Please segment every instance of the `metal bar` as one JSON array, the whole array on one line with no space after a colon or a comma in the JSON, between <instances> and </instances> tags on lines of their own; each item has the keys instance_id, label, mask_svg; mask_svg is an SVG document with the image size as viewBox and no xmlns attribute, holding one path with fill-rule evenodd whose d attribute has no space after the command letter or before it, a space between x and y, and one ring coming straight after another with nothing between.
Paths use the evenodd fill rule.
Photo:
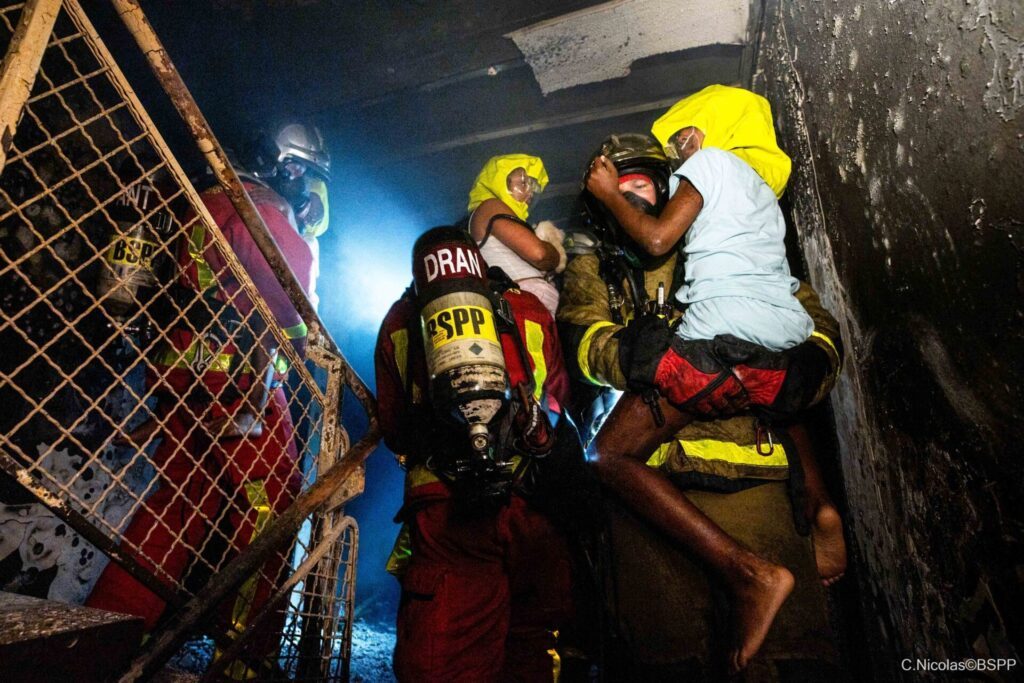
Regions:
<instances>
[{"instance_id":1,"label":"metal bar","mask_svg":"<svg viewBox=\"0 0 1024 683\"><path fill-rule=\"evenodd\" d=\"M282 599L286 598L298 582L306 577L328 552L341 534L352 525L351 521L342 521L310 553L306 559L292 574L289 578L267 602L260 613L232 643L230 647L222 654L220 659L214 661L201 678L201 682L216 680L219 673L238 657L254 633L258 632L260 625Z\"/></svg>"},{"instance_id":2,"label":"metal bar","mask_svg":"<svg viewBox=\"0 0 1024 683\"><path fill-rule=\"evenodd\" d=\"M481 67L439 78L436 80L406 88L402 88L379 95L343 101L318 109L315 113L334 111L350 107L364 109L383 104L416 93L428 93L462 83L481 78L493 78L503 73L528 66L522 57L498 62Z\"/></svg>"},{"instance_id":3,"label":"metal bar","mask_svg":"<svg viewBox=\"0 0 1024 683\"><path fill-rule=\"evenodd\" d=\"M246 552L240 554L216 574L194 598L171 618L163 631L149 640L120 680L124 683L147 679L154 675L182 644L196 624L207 618L226 597L240 586L250 574L258 570L269 555L288 542L298 531L304 519L329 500L333 493L367 457L375 448L378 438L377 434L368 434L353 446L344 458L303 492L285 512L268 526L249 546Z\"/></svg>"},{"instance_id":4,"label":"metal bar","mask_svg":"<svg viewBox=\"0 0 1024 683\"><path fill-rule=\"evenodd\" d=\"M329 350L344 360L343 354L326 329L288 264L281 253L204 117L136 0L110 0L149 62L155 75L190 130L200 151L206 159L222 187L246 226L253 240L273 270L278 274L280 283L298 312L310 329L310 340L321 337ZM370 425L370 433L376 433L376 407L368 388L347 362L343 362L345 380L367 413Z\"/></svg>"},{"instance_id":5,"label":"metal bar","mask_svg":"<svg viewBox=\"0 0 1024 683\"><path fill-rule=\"evenodd\" d=\"M296 670L297 678L301 680L311 677L310 668L314 653L320 649L320 635L323 623L322 610L322 603L319 590L310 590L302 598L302 611L305 615L302 621L302 627L298 647L298 666ZM327 520L322 516L317 515L312 519L310 539L318 539L324 537L324 527ZM314 577L317 583L320 577ZM310 540L315 545L316 541Z\"/></svg>"},{"instance_id":6,"label":"metal bar","mask_svg":"<svg viewBox=\"0 0 1024 683\"><path fill-rule=\"evenodd\" d=\"M0 67L0 172L5 168L7 153L13 142L16 127L33 86L51 33L61 6L61 0L29 0L23 9L18 27L13 36L7 53Z\"/></svg>"},{"instance_id":7,"label":"metal bar","mask_svg":"<svg viewBox=\"0 0 1024 683\"><path fill-rule=\"evenodd\" d=\"M358 559L359 527L354 525L348 560L344 577L345 587L344 601L346 612L346 617L342 642L345 649L343 653L343 665L342 680L347 682L350 678L351 652L351 644L354 618L355 614L354 609L356 579Z\"/></svg>"}]
</instances>

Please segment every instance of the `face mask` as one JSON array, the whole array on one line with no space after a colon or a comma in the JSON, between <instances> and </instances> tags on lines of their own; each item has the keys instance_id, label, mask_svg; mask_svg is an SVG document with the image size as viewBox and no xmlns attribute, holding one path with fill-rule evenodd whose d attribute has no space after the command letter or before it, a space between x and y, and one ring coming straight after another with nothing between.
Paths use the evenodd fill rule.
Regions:
<instances>
[{"instance_id":1,"label":"face mask","mask_svg":"<svg viewBox=\"0 0 1024 683\"><path fill-rule=\"evenodd\" d=\"M684 162L683 156L684 152L687 147L690 140L697 134L696 129L687 136L681 140L674 138L670 140L668 145L664 149L666 155L673 163L675 169Z\"/></svg>"},{"instance_id":2,"label":"face mask","mask_svg":"<svg viewBox=\"0 0 1024 683\"><path fill-rule=\"evenodd\" d=\"M283 174L278 174L269 180L270 183L274 190L284 198L294 209L299 210L308 202L309 190L307 179L305 175L293 177Z\"/></svg>"},{"instance_id":3,"label":"face mask","mask_svg":"<svg viewBox=\"0 0 1024 683\"><path fill-rule=\"evenodd\" d=\"M520 169L517 169L508 175L507 186L510 196L517 201L524 203L528 206L532 206L536 199L542 191L539 181L535 178L528 176Z\"/></svg>"}]
</instances>

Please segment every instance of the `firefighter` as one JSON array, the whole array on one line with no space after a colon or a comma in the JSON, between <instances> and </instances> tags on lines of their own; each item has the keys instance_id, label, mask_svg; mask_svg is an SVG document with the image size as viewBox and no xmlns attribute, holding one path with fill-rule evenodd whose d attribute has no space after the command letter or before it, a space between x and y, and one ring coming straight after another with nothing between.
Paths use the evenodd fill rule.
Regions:
<instances>
[{"instance_id":1,"label":"firefighter","mask_svg":"<svg viewBox=\"0 0 1024 683\"><path fill-rule=\"evenodd\" d=\"M253 302L227 268L227 259L200 219L187 222L178 244L179 278L171 290L179 313L177 326L167 331L150 369L148 381L158 399L157 416L126 438L140 448L155 439L160 439L152 460L157 469L158 487L139 507L125 532L123 544L154 576L177 583L197 556L217 567L220 563L203 555L220 540L225 541L231 554L243 550L274 516L288 507L300 490L301 478L286 397L281 387L287 365L268 326L275 325L301 352L307 331L304 323L222 188L217 184L201 192L202 201L274 317L267 321L253 311ZM308 292L312 282L312 254L298 229L292 205L253 174L238 169L248 193L301 286ZM113 562L99 578L87 605L142 616L147 631L156 626L166 604ZM283 564L279 558L264 565L258 579L248 582L235 600L230 615L236 630L241 630L269 596ZM229 669L229 676L242 677L246 672Z\"/></svg>"},{"instance_id":2,"label":"firefighter","mask_svg":"<svg viewBox=\"0 0 1024 683\"><path fill-rule=\"evenodd\" d=\"M570 611L570 572L566 540L544 505L558 495L552 488L551 468L564 460L583 461L576 431L562 414L569 386L552 318L535 295L519 290L496 268L486 278L478 248L464 230L454 226L434 228L420 237L414 248L415 284L391 307L380 329L375 355L378 402L383 439L407 470L404 503L397 519L406 523L388 567L402 582L394 666L399 681L448 681L551 680L555 633ZM447 321L459 321L458 301L476 301L481 333L452 331ZM476 365L454 368L461 342L467 363L497 350L488 362L503 367L504 378ZM475 418L483 412L494 416L484 431ZM489 387L487 396L477 395L481 386ZM488 333L492 313L497 329ZM440 299L431 293L440 281Z\"/></svg>"},{"instance_id":3,"label":"firefighter","mask_svg":"<svg viewBox=\"0 0 1024 683\"><path fill-rule=\"evenodd\" d=\"M754 668L771 659L826 660L834 655L816 566L831 565L830 548L813 548L805 535L817 509L801 485L803 457L811 446L805 430L797 425L784 430L766 426L748 414L734 414L748 405L742 391L731 391L702 407L705 414L651 452L646 464L664 473L706 516L755 552L764 553L796 575L796 588L778 616ZM629 356L623 353L623 338L630 322L646 313L674 318L680 313L661 303L657 292L673 292L684 276L675 249L660 257L651 256L629 238L602 204L585 192L581 198L583 224L602 241L594 253L577 256L568 264L558 318L570 373L583 385L603 393L626 390ZM626 514L612 515L619 624L638 659L664 661L666 649L674 662L689 661L695 667L715 667L712 655L733 646L716 631L716 582L709 582L706 569L677 548L657 551L660 541ZM650 215L656 215L667 198L668 163L656 140L639 134L611 136L598 151L616 165L627 201ZM808 375L824 378L812 389L818 400L828 392L838 375L843 354L837 324L810 287L802 283L796 296L815 322L815 334L800 352L810 355L817 371ZM653 568L665 562L665 553L672 553L673 585L660 588L656 606L642 590ZM633 424L655 428L647 407ZM646 438L633 428L628 437L637 444ZM707 676L709 669L698 669L697 676Z\"/></svg>"},{"instance_id":4,"label":"firefighter","mask_svg":"<svg viewBox=\"0 0 1024 683\"><path fill-rule=\"evenodd\" d=\"M319 238L328 230L330 217L328 187L331 177L331 158L320 130L312 125L292 122L281 126L273 136L260 135L256 144L253 165L259 175L293 207L300 232L310 248L313 260L312 284L307 294L315 310L319 302L316 286L320 271L320 251Z\"/></svg>"}]
</instances>

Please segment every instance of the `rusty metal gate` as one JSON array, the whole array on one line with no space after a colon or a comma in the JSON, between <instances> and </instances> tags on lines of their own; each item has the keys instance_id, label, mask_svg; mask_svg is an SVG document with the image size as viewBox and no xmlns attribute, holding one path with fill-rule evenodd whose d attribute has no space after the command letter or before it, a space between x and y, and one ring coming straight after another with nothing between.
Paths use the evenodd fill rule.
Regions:
<instances>
[{"instance_id":1,"label":"rusty metal gate","mask_svg":"<svg viewBox=\"0 0 1024 683\"><path fill-rule=\"evenodd\" d=\"M14 497L0 502L0 560L19 547L21 566L53 568L70 599L85 599L99 575L129 589L124 601L144 600L161 619L122 680L145 678L156 672L188 638L205 635L217 649L204 676L268 680L339 680L347 678L358 529L342 506L362 489L362 462L378 440L373 399L322 325L241 184L134 0L111 0L213 170L211 187L199 193L186 176L77 0L0 1L0 46L6 55L0 73L0 494ZM303 322L284 329L237 253L238 235L222 232L207 207L220 192L244 220L244 236L279 277L276 284ZM347 388L367 411L368 433L351 446L341 420L341 400ZM271 372L278 386L263 402L255 387ZM256 415L261 431L244 434Z\"/></svg>"}]
</instances>

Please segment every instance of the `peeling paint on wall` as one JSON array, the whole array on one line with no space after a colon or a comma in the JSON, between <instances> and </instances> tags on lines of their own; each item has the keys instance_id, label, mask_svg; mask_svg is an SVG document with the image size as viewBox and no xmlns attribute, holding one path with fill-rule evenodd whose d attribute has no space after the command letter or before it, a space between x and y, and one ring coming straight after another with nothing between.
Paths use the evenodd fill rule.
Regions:
<instances>
[{"instance_id":1,"label":"peeling paint on wall","mask_svg":"<svg viewBox=\"0 0 1024 683\"><path fill-rule=\"evenodd\" d=\"M512 32L506 36L514 41L531 67L544 96L560 89L627 76L633 62L644 57L715 44L741 45L745 42L750 3L745 0L722 0L713 4L702 0L615 0L594 7L568 14Z\"/></svg>"},{"instance_id":2,"label":"peeling paint on wall","mask_svg":"<svg viewBox=\"0 0 1024 683\"><path fill-rule=\"evenodd\" d=\"M959 28L971 32L979 32L983 35L982 48L991 60L991 73L985 85L984 104L987 111L997 114L1005 121L1013 121L1018 110L1024 106L1024 37L1010 32L1006 26L1007 21L1001 11L997 11L989 0L981 0L975 8L968 7ZM1018 7L1008 8L1010 17L1022 10Z\"/></svg>"}]
</instances>

